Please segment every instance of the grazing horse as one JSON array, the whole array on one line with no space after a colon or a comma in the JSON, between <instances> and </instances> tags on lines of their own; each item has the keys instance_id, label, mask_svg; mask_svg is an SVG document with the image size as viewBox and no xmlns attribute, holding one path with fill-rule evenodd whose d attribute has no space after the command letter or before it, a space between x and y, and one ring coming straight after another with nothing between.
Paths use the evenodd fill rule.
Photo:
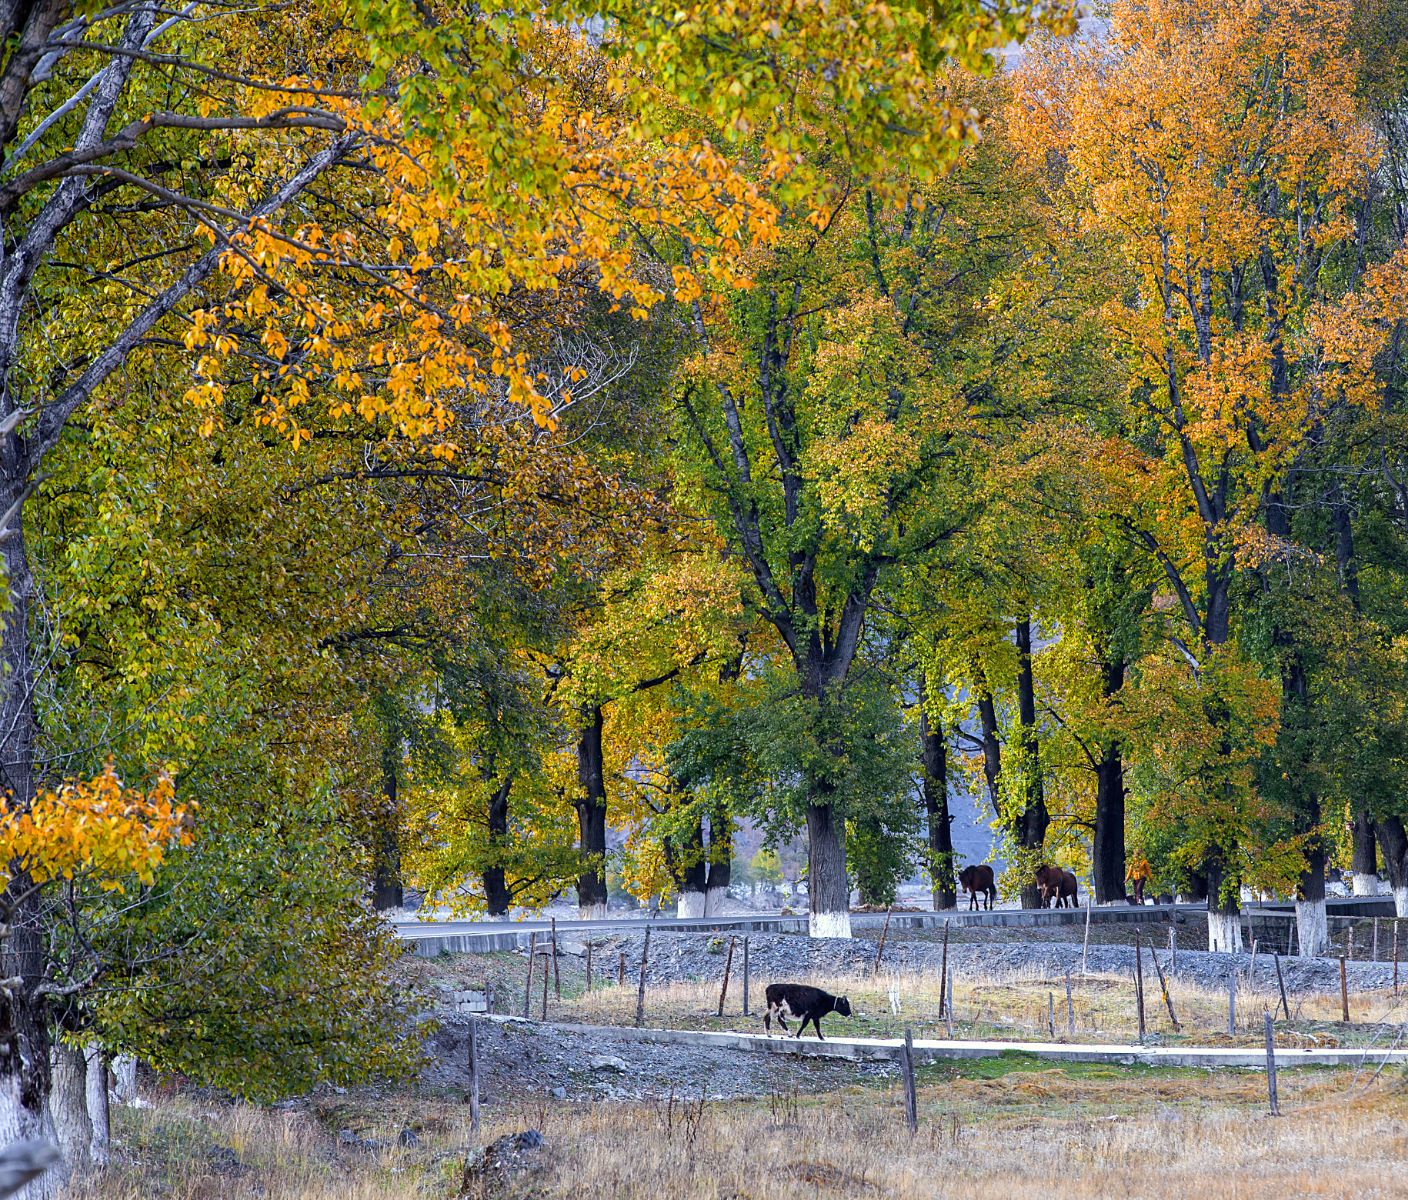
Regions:
<instances>
[{"instance_id":1,"label":"grazing horse","mask_svg":"<svg viewBox=\"0 0 1408 1200\"><path fill-rule=\"evenodd\" d=\"M1077 880L1073 873L1048 864L1044 864L1035 871L1035 877L1043 908L1054 902L1055 907L1077 907Z\"/></svg>"},{"instance_id":2,"label":"grazing horse","mask_svg":"<svg viewBox=\"0 0 1408 1200\"><path fill-rule=\"evenodd\" d=\"M986 909L991 910L997 895L992 866L985 864L966 866L959 875L960 887L970 895L970 911L977 909L979 905L978 897L980 893L984 896Z\"/></svg>"}]
</instances>

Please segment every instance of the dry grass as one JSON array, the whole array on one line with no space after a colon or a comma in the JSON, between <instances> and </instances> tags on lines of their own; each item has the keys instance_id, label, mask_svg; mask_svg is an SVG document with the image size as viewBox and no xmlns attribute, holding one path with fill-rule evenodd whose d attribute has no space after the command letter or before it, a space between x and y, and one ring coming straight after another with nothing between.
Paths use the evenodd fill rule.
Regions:
<instances>
[{"instance_id":1,"label":"dry grass","mask_svg":"<svg viewBox=\"0 0 1408 1200\"><path fill-rule=\"evenodd\" d=\"M858 1087L817 1099L783 1095L753 1102L620 1104L535 1101L488 1108L485 1138L534 1126L547 1138L542 1168L507 1194L566 1200L594 1197L689 1200L793 1200L1031 1195L1088 1199L1198 1196L1200 1200L1284 1200L1284 1196L1403 1196L1402 1164L1408 1156L1408 1091L1397 1071L1373 1079L1347 1071L1288 1071L1282 1078L1283 1118L1264 1116L1264 1078L1256 1074L1076 1067L1045 1069L1025 1061L988 1062L930 1068L921 1074L919 1134L912 1137L902 1128L899 1090ZM224 1107L175 1096L120 1118L121 1162L77 1193L78 1200L381 1200L454 1197L468 1137L465 1109L438 1101L400 1096L360 1099L302 1115ZM336 1134L344 1126L392 1145L379 1153L339 1147ZM418 1126L421 1144L411 1149L394 1148L396 1132Z\"/></svg>"},{"instance_id":2,"label":"dry grass","mask_svg":"<svg viewBox=\"0 0 1408 1200\"><path fill-rule=\"evenodd\" d=\"M1054 1012L1056 1038L1085 1042L1131 1042L1138 1034L1135 988L1128 978L1111 975L1071 976L1076 1035L1070 1036L1064 977L1050 977L1035 971L991 977L964 974L955 979L955 1037L1023 1041L1049 1039L1048 1016ZM851 999L853 1018L827 1017L823 1030L833 1035L897 1037L909 1026L917 1037L946 1037L937 972L882 972L878 979L865 974L808 977L811 982ZM1240 983L1237 998L1237 1037L1227 1036L1227 993L1171 979L1170 995L1183 1032L1175 1034L1152 970L1145 978L1146 1033L1162 1042L1209 1045L1262 1044L1264 1011L1279 1009L1279 994ZM1387 1044L1408 1020L1408 994L1397 998L1388 990L1353 994L1350 1024L1342 1023L1339 996L1308 994L1292 998L1292 1022L1278 1022L1278 1043L1285 1046ZM762 1030L760 1008L767 980L752 980L753 1017L744 1018L741 1011L741 983L733 980L722 1019L717 1016L718 982L683 982L652 986L647 994L646 1023L655 1027ZM586 994L564 987L563 1001L549 1000L548 1019L592 1024L633 1025L637 989L613 985ZM892 988L901 1011L891 1011Z\"/></svg>"}]
</instances>

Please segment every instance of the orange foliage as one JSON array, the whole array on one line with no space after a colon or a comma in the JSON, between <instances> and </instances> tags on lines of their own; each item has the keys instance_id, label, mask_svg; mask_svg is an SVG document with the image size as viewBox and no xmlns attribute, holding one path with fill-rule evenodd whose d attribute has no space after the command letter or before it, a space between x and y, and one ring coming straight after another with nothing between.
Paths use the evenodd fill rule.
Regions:
<instances>
[{"instance_id":1,"label":"orange foliage","mask_svg":"<svg viewBox=\"0 0 1408 1200\"><path fill-rule=\"evenodd\" d=\"M13 872L26 872L36 884L92 872L104 890L121 890L123 877L132 875L150 885L170 846L191 844L192 806L177 804L171 778L163 773L147 791L123 785L110 761L93 780L73 780L40 792L26 808L15 804L12 797L0 802L0 857Z\"/></svg>"}]
</instances>

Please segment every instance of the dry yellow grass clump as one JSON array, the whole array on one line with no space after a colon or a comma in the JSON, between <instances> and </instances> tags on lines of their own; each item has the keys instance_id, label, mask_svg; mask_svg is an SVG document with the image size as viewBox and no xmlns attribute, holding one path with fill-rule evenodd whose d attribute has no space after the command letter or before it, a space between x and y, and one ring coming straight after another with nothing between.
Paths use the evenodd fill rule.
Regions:
<instances>
[{"instance_id":1,"label":"dry yellow grass clump","mask_svg":"<svg viewBox=\"0 0 1408 1200\"><path fill-rule=\"evenodd\" d=\"M703 1103L689 1096L661 1102L580 1104L532 1098L496 1104L487 1109L483 1140L532 1127L546 1138L537 1170L475 1198L530 1196L544 1199L794 1200L1042 1195L1092 1200L1197 1196L1199 1200L1283 1200L1290 1196L1398 1196L1408 1191L1400 1176L1408 1154L1408 1089L1402 1072L1298 1071L1283 1074L1281 1118L1264 1115L1264 1076L1098 1067L1042 1068L1022 1059L930 1067L921 1073L919 1134L906 1132L897 1088L856 1087L823 1096ZM120 1113L118 1161L106 1174L77 1188L73 1200L396 1200L456 1197L470 1138L465 1107L433 1098L399 1095L340 1100L305 1113L280 1113L167 1097L152 1108ZM344 1127L382 1143L379 1149L345 1145L337 1136ZM403 1148L396 1135L409 1126L418 1144Z\"/></svg>"}]
</instances>

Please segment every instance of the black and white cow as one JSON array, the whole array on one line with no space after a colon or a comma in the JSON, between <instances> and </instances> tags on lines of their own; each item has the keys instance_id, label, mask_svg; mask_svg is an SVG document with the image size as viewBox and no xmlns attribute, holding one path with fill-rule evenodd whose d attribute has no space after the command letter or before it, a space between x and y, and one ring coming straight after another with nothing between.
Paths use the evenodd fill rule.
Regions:
<instances>
[{"instance_id":1,"label":"black and white cow","mask_svg":"<svg viewBox=\"0 0 1408 1200\"><path fill-rule=\"evenodd\" d=\"M818 988L808 985L775 983L766 987L767 1010L764 1015L765 1030L770 1035L772 1017L776 1017L783 1031L788 1032L785 1017L792 1016L801 1020L795 1036L800 1038L808 1023L813 1025L819 1040L824 1040L819 1023L821 1017L833 1012L845 1017L851 1016L852 1011L847 996L836 997Z\"/></svg>"}]
</instances>

